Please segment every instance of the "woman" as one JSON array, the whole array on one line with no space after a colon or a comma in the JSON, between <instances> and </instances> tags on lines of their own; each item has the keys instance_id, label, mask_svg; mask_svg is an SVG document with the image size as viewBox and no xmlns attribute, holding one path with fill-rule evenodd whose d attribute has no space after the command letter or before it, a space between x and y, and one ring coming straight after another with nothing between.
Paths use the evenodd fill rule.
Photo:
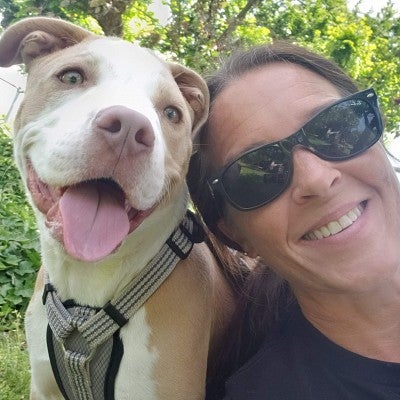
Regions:
<instances>
[{"instance_id":1,"label":"woman","mask_svg":"<svg viewBox=\"0 0 400 400\"><path fill-rule=\"evenodd\" d=\"M225 399L274 399L278 400L321 399L400 399L400 207L400 191L398 181L379 140L383 129L375 92L371 89L360 91L344 72L325 58L290 44L278 43L249 50L232 57L209 81L211 100L210 119L198 138L198 152L193 156L188 180L193 200L207 225L225 243L259 260L259 265L249 276L226 351L229 356L225 364L237 368L244 363L226 382ZM225 378L224 369L219 376Z\"/></svg>"}]
</instances>

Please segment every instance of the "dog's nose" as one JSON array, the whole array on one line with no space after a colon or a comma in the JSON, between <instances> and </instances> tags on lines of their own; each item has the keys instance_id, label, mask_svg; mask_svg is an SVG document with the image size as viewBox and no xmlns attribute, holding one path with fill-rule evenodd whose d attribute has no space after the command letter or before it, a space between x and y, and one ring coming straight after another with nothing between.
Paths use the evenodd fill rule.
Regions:
<instances>
[{"instance_id":1,"label":"dog's nose","mask_svg":"<svg viewBox=\"0 0 400 400\"><path fill-rule=\"evenodd\" d=\"M148 150L152 148L154 143L155 137L153 129L149 120L146 116L139 112L120 105L116 105L104 109L98 112L94 120L93 125L95 132L104 136L109 143L118 147L121 145L128 146L129 151L137 152L144 150Z\"/></svg>"}]
</instances>

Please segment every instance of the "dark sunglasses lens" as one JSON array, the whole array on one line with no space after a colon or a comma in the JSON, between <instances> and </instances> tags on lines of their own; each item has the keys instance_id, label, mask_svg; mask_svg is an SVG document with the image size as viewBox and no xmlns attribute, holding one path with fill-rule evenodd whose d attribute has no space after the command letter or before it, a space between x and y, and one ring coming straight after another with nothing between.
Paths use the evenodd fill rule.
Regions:
<instances>
[{"instance_id":1,"label":"dark sunglasses lens","mask_svg":"<svg viewBox=\"0 0 400 400\"><path fill-rule=\"evenodd\" d=\"M270 201L279 195L286 188L289 178L289 174L290 154L284 153L280 147L272 145L266 145L244 155L225 170L222 177L222 183L225 190L231 201L241 208L247 209L259 206Z\"/></svg>"},{"instance_id":2,"label":"dark sunglasses lens","mask_svg":"<svg viewBox=\"0 0 400 400\"><path fill-rule=\"evenodd\" d=\"M349 99L324 110L303 127L303 133L306 138L307 144L318 154L322 157L329 160L335 160L346 159L356 155L364 151L374 144L379 138L382 132L381 124L379 117L370 104L361 99Z\"/></svg>"}]
</instances>

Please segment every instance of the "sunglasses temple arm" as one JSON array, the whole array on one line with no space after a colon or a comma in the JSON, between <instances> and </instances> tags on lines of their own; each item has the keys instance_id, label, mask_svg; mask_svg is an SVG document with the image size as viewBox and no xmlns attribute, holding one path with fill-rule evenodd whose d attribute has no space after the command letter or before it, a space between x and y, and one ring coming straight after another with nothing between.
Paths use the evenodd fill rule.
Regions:
<instances>
[{"instance_id":1,"label":"sunglasses temple arm","mask_svg":"<svg viewBox=\"0 0 400 400\"><path fill-rule=\"evenodd\" d=\"M223 216L222 208L221 206L221 202L217 197L215 194L214 190L211 183L208 180L207 182L207 186L211 197L214 204L219 217L222 218ZM220 184L219 180L214 184Z\"/></svg>"}]
</instances>

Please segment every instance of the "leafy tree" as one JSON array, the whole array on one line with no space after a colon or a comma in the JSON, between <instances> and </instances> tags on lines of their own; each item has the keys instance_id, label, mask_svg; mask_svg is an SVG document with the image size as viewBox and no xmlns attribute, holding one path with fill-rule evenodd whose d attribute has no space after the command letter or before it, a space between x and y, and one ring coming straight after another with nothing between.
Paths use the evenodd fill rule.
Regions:
<instances>
[{"instance_id":1,"label":"leafy tree","mask_svg":"<svg viewBox=\"0 0 400 400\"><path fill-rule=\"evenodd\" d=\"M0 10L3 14L2 26L5 27L14 21L29 16L45 16L60 17L64 19L79 23L84 26L91 27L96 30L95 26L96 22L104 34L112 36L122 36L124 27L124 15L129 14L131 9L136 3L145 4L149 2L142 0L139 2L133 1L111 0L79 0L81 1L65 0L59 1L55 0L41 1L33 0L19 1L7 0L0 0Z\"/></svg>"},{"instance_id":2,"label":"leafy tree","mask_svg":"<svg viewBox=\"0 0 400 400\"><path fill-rule=\"evenodd\" d=\"M373 85L378 91L387 121L387 128L392 130L396 129L396 133L400 135L400 106L398 100L400 93L400 44L398 39L400 34L400 22L399 13L395 14L393 3L389 1L388 5L382 9L375 18L366 15L365 20L371 30L371 44L376 47L371 49L369 54L363 55L370 58L368 68L361 67L359 76L356 78L365 85Z\"/></svg>"},{"instance_id":3,"label":"leafy tree","mask_svg":"<svg viewBox=\"0 0 400 400\"><path fill-rule=\"evenodd\" d=\"M270 39L286 39L309 47L333 59L357 81L361 87L373 86L379 94L382 108L386 117L388 130L397 131L393 134L399 134L400 116L399 95L400 65L398 61L400 53L398 38L400 33L400 22L399 15L395 12L394 3L389 0L387 4L377 16L359 14L358 10L350 11L345 0L303 0L299 1L285 0L266 0L253 14L258 27L262 26L269 30ZM243 24L240 28L240 33L244 33ZM243 41L244 35L237 39Z\"/></svg>"},{"instance_id":4,"label":"leafy tree","mask_svg":"<svg viewBox=\"0 0 400 400\"><path fill-rule=\"evenodd\" d=\"M36 229L35 221L30 208L26 200L19 174L13 162L12 155L12 146L10 137L6 134L7 130L6 126L0 122L0 253L0 329L5 329L13 324L16 312L25 310L29 299L31 295L36 272L40 264L38 233Z\"/></svg>"}]
</instances>

